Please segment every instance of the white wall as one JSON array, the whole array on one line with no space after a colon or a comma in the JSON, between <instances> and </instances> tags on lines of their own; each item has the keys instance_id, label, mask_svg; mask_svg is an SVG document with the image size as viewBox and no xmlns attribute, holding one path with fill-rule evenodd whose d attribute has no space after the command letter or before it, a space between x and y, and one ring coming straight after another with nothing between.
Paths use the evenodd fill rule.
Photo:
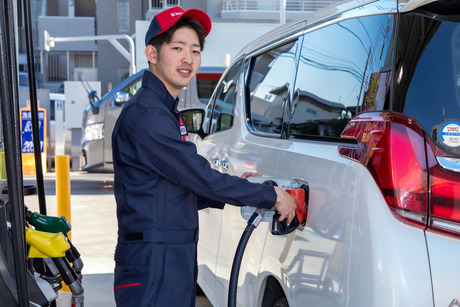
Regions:
<instances>
[{"instance_id":1,"label":"white wall","mask_svg":"<svg viewBox=\"0 0 460 307\"><path fill-rule=\"evenodd\" d=\"M64 117L65 124L68 129L76 128L80 129L82 125L82 118L84 110L86 109L89 103L88 94L87 90L95 90L98 97L101 97L101 85L99 81L90 81L85 83L78 81L64 81L65 107L65 113Z\"/></svg>"},{"instance_id":2,"label":"white wall","mask_svg":"<svg viewBox=\"0 0 460 307\"><path fill-rule=\"evenodd\" d=\"M214 23L211 31L206 40L205 47L202 54L202 66L225 66L225 55L230 54L232 61L242 48L255 39L275 28L280 25L276 24L256 23ZM149 21L136 21L136 65L138 71L147 67L147 62L144 54L145 44L145 35L150 23Z\"/></svg>"}]
</instances>

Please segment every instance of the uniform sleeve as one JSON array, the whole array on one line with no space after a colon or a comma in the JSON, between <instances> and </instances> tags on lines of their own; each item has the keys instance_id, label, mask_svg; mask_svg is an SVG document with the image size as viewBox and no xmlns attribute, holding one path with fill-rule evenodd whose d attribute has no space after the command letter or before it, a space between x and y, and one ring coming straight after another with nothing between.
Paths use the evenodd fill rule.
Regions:
<instances>
[{"instance_id":1,"label":"uniform sleeve","mask_svg":"<svg viewBox=\"0 0 460 307\"><path fill-rule=\"evenodd\" d=\"M136 124L135 135L134 135L136 147L135 154L138 161L147 168L155 171L173 183L190 190L200 196L213 201L240 206L250 206L271 209L276 201L276 194L273 187L260 184L253 183L239 177L221 173L211 168L207 160L197 153L195 144L181 139L177 121L172 114L160 108L153 108L148 110L141 116Z\"/></svg>"},{"instance_id":2,"label":"uniform sleeve","mask_svg":"<svg viewBox=\"0 0 460 307\"><path fill-rule=\"evenodd\" d=\"M222 209L225 207L225 203L217 201L214 201L204 197L197 195L198 205L198 210L201 210L207 208L211 208Z\"/></svg>"}]
</instances>

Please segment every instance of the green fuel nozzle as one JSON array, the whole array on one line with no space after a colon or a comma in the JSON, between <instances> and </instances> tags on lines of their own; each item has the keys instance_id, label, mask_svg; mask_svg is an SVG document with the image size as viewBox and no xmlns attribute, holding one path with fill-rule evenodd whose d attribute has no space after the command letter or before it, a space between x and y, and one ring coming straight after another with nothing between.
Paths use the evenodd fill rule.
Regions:
<instances>
[{"instance_id":1,"label":"green fuel nozzle","mask_svg":"<svg viewBox=\"0 0 460 307\"><path fill-rule=\"evenodd\" d=\"M35 229L40 231L52 233L57 233L61 232L67 237L68 232L71 230L71 225L64 216L59 217L47 216L36 212L32 212L28 210L26 212L26 219L28 223L35 227Z\"/></svg>"}]
</instances>

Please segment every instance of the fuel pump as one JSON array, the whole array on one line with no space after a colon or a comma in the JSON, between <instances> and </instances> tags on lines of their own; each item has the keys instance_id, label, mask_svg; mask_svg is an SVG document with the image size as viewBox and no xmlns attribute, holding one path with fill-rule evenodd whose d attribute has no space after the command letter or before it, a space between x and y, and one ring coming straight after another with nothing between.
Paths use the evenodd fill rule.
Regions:
<instances>
[{"instance_id":1,"label":"fuel pump","mask_svg":"<svg viewBox=\"0 0 460 307\"><path fill-rule=\"evenodd\" d=\"M297 206L296 211L296 215L289 225L286 219L279 221L280 215L276 210L267 210L259 208L249 207L242 207L241 211L244 218L248 220L247 225L241 237L234 256L229 283L228 302L228 307L236 307L239 270L246 246L253 231L258 226L261 221L267 222L272 221L271 233L274 235L286 235L292 232L298 228L302 230L306 223L309 194L309 188L307 182L299 179L285 180L287 179L269 179L262 177L249 177L248 180L252 182L265 184L272 186L279 186L293 197Z\"/></svg>"},{"instance_id":2,"label":"fuel pump","mask_svg":"<svg viewBox=\"0 0 460 307\"><path fill-rule=\"evenodd\" d=\"M64 216L56 217L43 215L35 212L29 211L26 207L26 221L36 229L26 228L26 241L30 246L28 258L34 260L39 260L33 262L35 270L41 274L41 278L45 279L51 284L55 285L55 290L60 289L62 280L67 285L72 293L72 307L83 306L84 296L83 297L84 290L81 283L82 276L81 273L83 266L78 250L73 245L67 236L68 232L71 230L71 226Z\"/></svg>"}]
</instances>

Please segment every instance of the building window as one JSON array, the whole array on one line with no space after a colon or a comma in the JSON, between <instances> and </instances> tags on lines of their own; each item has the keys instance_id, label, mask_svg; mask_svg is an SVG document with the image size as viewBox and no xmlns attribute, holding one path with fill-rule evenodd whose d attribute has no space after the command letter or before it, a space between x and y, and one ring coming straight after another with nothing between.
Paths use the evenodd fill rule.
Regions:
<instances>
[{"instance_id":1,"label":"building window","mask_svg":"<svg viewBox=\"0 0 460 307\"><path fill-rule=\"evenodd\" d=\"M129 30L129 2L118 2L117 5L117 10L118 30L120 32L128 32Z\"/></svg>"},{"instance_id":2,"label":"building window","mask_svg":"<svg viewBox=\"0 0 460 307\"><path fill-rule=\"evenodd\" d=\"M181 6L180 0L153 0L149 1L149 3L150 6L149 9L166 8L177 6Z\"/></svg>"}]
</instances>

